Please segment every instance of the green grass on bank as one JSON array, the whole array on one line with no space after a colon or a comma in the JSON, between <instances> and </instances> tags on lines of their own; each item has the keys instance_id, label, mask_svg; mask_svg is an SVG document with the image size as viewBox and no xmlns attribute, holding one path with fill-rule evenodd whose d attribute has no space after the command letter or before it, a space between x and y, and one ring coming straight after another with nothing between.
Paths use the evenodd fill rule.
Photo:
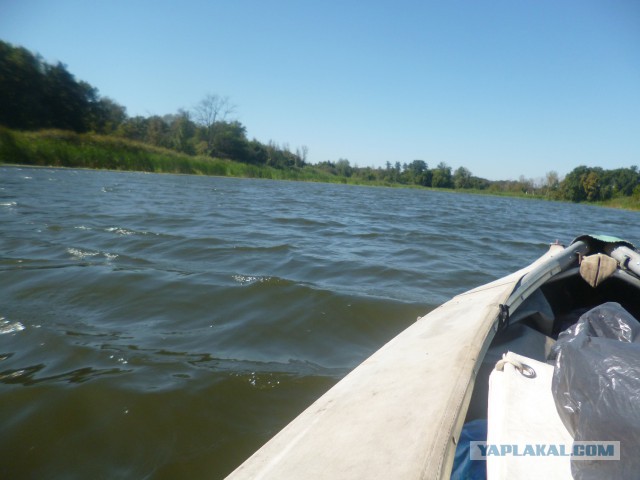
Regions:
<instances>
[{"instance_id":1,"label":"green grass on bank","mask_svg":"<svg viewBox=\"0 0 640 480\"><path fill-rule=\"evenodd\" d=\"M300 168L294 167L283 169L262 165L253 165L225 159L220 159L203 156L192 156L119 137L94 134L90 133L84 134L61 130L17 131L0 127L0 164L12 164L38 166L97 169L220 176L333 183L355 184L379 186L401 186L398 184L337 176L310 165Z\"/></svg>"},{"instance_id":2,"label":"green grass on bank","mask_svg":"<svg viewBox=\"0 0 640 480\"><path fill-rule=\"evenodd\" d=\"M0 164L15 164L40 166L138 171L162 173L188 174L317 182L377 186L425 188L414 185L406 185L356 177L337 176L311 165L300 168L279 169L263 165L254 165L203 156L191 156L118 137L93 134L82 134L59 130L48 130L23 132L0 127ZM618 197L596 204L601 206L640 211L640 199L632 197ZM447 190L453 192L543 199L546 197L500 191L490 188L486 190Z\"/></svg>"},{"instance_id":3,"label":"green grass on bank","mask_svg":"<svg viewBox=\"0 0 640 480\"><path fill-rule=\"evenodd\" d=\"M640 211L640 199L632 197L617 197L605 201L597 202L592 203L595 205L611 208Z\"/></svg>"},{"instance_id":4,"label":"green grass on bank","mask_svg":"<svg viewBox=\"0 0 640 480\"><path fill-rule=\"evenodd\" d=\"M116 137L91 134L78 134L73 132L56 130L46 130L35 132L21 132L0 128L0 163L58 167L121 170L168 173L266 178L285 178L286 174L273 168L244 164L228 160L205 157L191 156L133 141ZM296 172L290 172L293 178Z\"/></svg>"}]
</instances>

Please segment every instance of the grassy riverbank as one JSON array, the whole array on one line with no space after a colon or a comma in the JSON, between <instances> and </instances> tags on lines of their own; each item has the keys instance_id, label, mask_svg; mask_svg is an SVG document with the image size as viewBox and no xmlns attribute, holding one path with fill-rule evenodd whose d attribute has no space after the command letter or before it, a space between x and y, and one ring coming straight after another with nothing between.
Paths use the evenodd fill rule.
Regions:
<instances>
[{"instance_id":1,"label":"grassy riverbank","mask_svg":"<svg viewBox=\"0 0 640 480\"><path fill-rule=\"evenodd\" d=\"M227 160L181 154L177 152L117 137L92 134L78 134L73 132L56 130L46 130L35 132L20 132L0 128L0 163L61 167L121 170L168 173L268 178L283 178L276 169L249 165Z\"/></svg>"},{"instance_id":2,"label":"grassy riverbank","mask_svg":"<svg viewBox=\"0 0 640 480\"><path fill-rule=\"evenodd\" d=\"M83 134L59 130L43 130L35 132L16 131L0 127L0 164L97 169L220 176L285 180L378 185L391 185L383 182L367 182L334 175L308 165L303 167L277 168L265 165L255 165L205 156L193 156L139 142L117 137L89 133Z\"/></svg>"},{"instance_id":3,"label":"grassy riverbank","mask_svg":"<svg viewBox=\"0 0 640 480\"><path fill-rule=\"evenodd\" d=\"M18 131L0 127L0 164L119 170L237 177L352 184L378 186L425 188L415 185L409 185L373 179L335 175L313 165L305 165L301 167L277 168L265 165L256 165L205 156L193 156L118 137L88 133L82 134L62 130ZM544 196L505 191L468 189L438 189L444 191L544 199ZM635 210L640 210L640 199L633 197L619 197L595 204L602 206Z\"/></svg>"}]
</instances>

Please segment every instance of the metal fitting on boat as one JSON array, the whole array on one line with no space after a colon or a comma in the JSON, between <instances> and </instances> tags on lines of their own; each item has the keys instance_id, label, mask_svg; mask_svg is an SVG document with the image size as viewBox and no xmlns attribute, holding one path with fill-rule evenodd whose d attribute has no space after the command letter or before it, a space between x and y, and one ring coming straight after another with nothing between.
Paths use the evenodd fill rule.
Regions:
<instances>
[{"instance_id":1,"label":"metal fitting on boat","mask_svg":"<svg viewBox=\"0 0 640 480\"><path fill-rule=\"evenodd\" d=\"M536 378L536 373L534 369L528 365L518 361L512 358L507 359L505 354L503 354L503 358L496 363L495 369L499 371L504 371L505 364L510 364L519 372L526 378Z\"/></svg>"}]
</instances>

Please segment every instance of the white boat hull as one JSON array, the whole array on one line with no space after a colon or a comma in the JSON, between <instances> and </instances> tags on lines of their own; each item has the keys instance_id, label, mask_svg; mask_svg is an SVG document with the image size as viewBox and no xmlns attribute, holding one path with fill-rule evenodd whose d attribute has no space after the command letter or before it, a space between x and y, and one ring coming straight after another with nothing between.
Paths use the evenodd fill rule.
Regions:
<instances>
[{"instance_id":1,"label":"white boat hull","mask_svg":"<svg viewBox=\"0 0 640 480\"><path fill-rule=\"evenodd\" d=\"M538 266L563 253L563 247L554 245L545 255L528 267L501 279L457 296L420 319L377 351L309 407L230 475L228 479L363 479L370 478L409 479L434 479L449 478L458 437L464 421L479 366L500 322L501 305L506 304L522 278Z\"/></svg>"}]
</instances>

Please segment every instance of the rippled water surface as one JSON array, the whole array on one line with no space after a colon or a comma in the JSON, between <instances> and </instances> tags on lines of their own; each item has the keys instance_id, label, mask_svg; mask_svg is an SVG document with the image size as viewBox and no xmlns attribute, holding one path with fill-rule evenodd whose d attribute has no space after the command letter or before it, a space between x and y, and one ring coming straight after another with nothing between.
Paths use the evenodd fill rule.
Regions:
<instances>
[{"instance_id":1,"label":"rippled water surface","mask_svg":"<svg viewBox=\"0 0 640 480\"><path fill-rule=\"evenodd\" d=\"M222 478L352 368L413 321L453 295L521 268L545 252L550 241L570 242L577 234L603 232L640 243L640 214L579 205L413 190L220 178L0 167L0 478Z\"/></svg>"}]
</instances>

